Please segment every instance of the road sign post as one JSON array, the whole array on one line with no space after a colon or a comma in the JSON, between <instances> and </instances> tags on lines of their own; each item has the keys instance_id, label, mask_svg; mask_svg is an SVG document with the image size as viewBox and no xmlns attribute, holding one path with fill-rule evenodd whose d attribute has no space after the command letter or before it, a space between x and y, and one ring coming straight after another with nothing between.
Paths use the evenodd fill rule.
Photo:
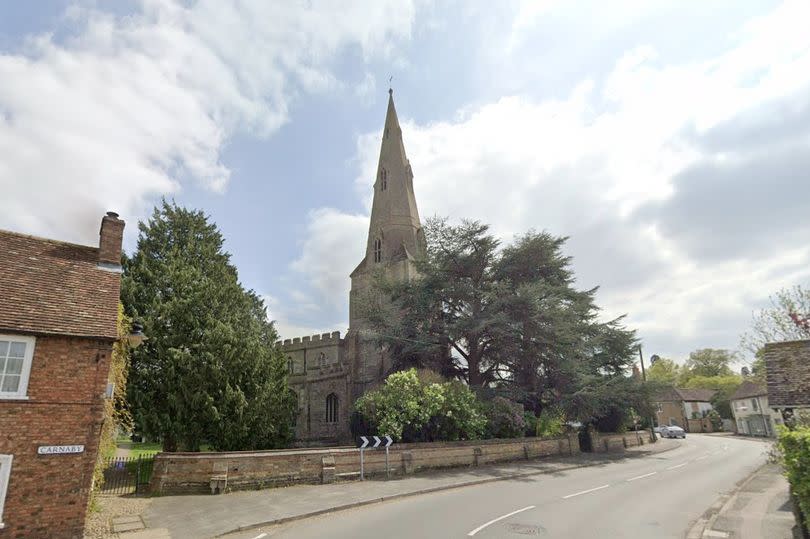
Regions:
<instances>
[{"instance_id":1,"label":"road sign post","mask_svg":"<svg viewBox=\"0 0 810 539\"><path fill-rule=\"evenodd\" d=\"M360 453L360 469L361 481L364 480L364 448L368 445L369 441L367 437L361 435L362 444L359 449Z\"/></svg>"},{"instance_id":2,"label":"road sign post","mask_svg":"<svg viewBox=\"0 0 810 539\"><path fill-rule=\"evenodd\" d=\"M386 442L385 449L386 479L390 479L389 456L389 448L392 443L392 438L388 435L385 436Z\"/></svg>"},{"instance_id":3,"label":"road sign post","mask_svg":"<svg viewBox=\"0 0 810 539\"><path fill-rule=\"evenodd\" d=\"M360 459L360 479L364 481L364 453L370 442L369 438L374 438L374 443L371 447L375 449L379 447L383 441L379 436L360 436L361 444L359 445ZM393 443L393 439L388 435L383 436L385 443L384 447L386 453L385 458L386 478L390 478L389 457L389 446Z\"/></svg>"}]
</instances>

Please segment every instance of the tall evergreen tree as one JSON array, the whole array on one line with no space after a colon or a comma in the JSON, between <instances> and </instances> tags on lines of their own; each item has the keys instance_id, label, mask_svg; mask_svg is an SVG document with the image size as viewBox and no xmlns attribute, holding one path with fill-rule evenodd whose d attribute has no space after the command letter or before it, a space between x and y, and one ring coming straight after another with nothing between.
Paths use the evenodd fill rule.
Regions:
<instances>
[{"instance_id":1,"label":"tall evergreen tree","mask_svg":"<svg viewBox=\"0 0 810 539\"><path fill-rule=\"evenodd\" d=\"M393 356L395 368L424 367L465 380L470 386L486 392L499 391L535 413L562 403L573 417L594 423L607 414L621 423L630 407L646 409L647 392L627 378L636 348L635 334L622 326L620 319L605 323L597 322L596 290L576 290L569 259L561 251L566 239L531 231L503 249L486 225L469 220L455 226L436 218L426 223L427 259L416 262L420 278L406 283L394 283L378 275L378 289L393 302L368 301L365 312L380 341ZM608 389L615 388L615 399Z\"/></svg>"},{"instance_id":2,"label":"tall evergreen tree","mask_svg":"<svg viewBox=\"0 0 810 539\"><path fill-rule=\"evenodd\" d=\"M137 248L131 259L125 260L121 294L128 314L142 321L149 339L132 353L128 395L136 425L146 436L161 439L165 451L188 450L197 451L204 441L221 450L251 449L282 447L291 441L296 398L287 385L284 358L274 347L277 335L260 298L241 286L229 254L223 251L223 238L215 225L201 212L190 210L163 201L146 223L140 222Z\"/></svg>"}]
</instances>

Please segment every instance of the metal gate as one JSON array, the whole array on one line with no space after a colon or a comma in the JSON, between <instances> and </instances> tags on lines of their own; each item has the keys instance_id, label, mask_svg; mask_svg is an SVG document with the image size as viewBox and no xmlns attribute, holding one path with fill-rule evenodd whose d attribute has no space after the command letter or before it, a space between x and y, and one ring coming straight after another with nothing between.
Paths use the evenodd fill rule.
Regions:
<instances>
[{"instance_id":1,"label":"metal gate","mask_svg":"<svg viewBox=\"0 0 810 539\"><path fill-rule=\"evenodd\" d=\"M111 457L106 459L103 474L103 481L99 493L107 495L114 495L137 494L145 491L150 481L156 453L135 456L131 457Z\"/></svg>"}]
</instances>

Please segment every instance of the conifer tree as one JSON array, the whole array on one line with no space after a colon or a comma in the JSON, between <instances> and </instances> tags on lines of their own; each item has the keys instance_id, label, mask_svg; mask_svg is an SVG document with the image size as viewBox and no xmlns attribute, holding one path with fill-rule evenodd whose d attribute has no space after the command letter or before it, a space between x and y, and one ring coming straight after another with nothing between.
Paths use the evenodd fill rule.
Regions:
<instances>
[{"instance_id":1,"label":"conifer tree","mask_svg":"<svg viewBox=\"0 0 810 539\"><path fill-rule=\"evenodd\" d=\"M139 223L139 237L136 251L130 259L125 259L121 295L128 314L142 322L148 340L132 354L128 388L128 397L137 429L148 437L161 440L165 451L198 451L204 442L219 450L240 450L283 447L292 439L296 397L287 385L284 358L274 347L277 335L260 298L240 284L229 254L224 251L222 235L202 212L186 209L164 200L148 221Z\"/></svg>"}]
</instances>

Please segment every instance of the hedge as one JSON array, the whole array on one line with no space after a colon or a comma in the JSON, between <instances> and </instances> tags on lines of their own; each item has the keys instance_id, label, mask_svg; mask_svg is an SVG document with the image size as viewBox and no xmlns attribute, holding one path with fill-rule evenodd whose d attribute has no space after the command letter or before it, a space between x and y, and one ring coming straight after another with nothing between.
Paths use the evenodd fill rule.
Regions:
<instances>
[{"instance_id":1,"label":"hedge","mask_svg":"<svg viewBox=\"0 0 810 539\"><path fill-rule=\"evenodd\" d=\"M810 426L792 430L782 429L779 434L778 443L782 453L785 470L791 489L804 517L806 527L810 528Z\"/></svg>"}]
</instances>

